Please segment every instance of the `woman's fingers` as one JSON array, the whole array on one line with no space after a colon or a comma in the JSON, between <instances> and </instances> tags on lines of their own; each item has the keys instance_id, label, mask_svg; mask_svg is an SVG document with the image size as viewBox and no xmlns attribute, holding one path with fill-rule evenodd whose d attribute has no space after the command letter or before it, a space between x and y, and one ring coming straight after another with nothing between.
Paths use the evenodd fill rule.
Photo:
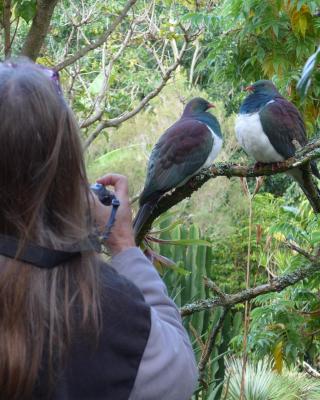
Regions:
<instances>
[{"instance_id":1,"label":"woman's fingers","mask_svg":"<svg viewBox=\"0 0 320 400\"><path fill-rule=\"evenodd\" d=\"M115 223L111 230L111 234L105 243L113 255L114 255L130 247L136 246L135 244L132 226L132 214L128 194L128 181L125 176L118 174L107 174L96 181L105 186L113 186L115 195L120 201L120 206L117 211Z\"/></svg>"},{"instance_id":2,"label":"woman's fingers","mask_svg":"<svg viewBox=\"0 0 320 400\"><path fill-rule=\"evenodd\" d=\"M102 204L99 200L97 196L94 192L91 192L89 196L89 202L91 210L91 212L94 218L95 222L98 227L98 228L101 232L104 229L105 225L109 218L111 213L111 211L110 207L107 207Z\"/></svg>"},{"instance_id":3,"label":"woman's fingers","mask_svg":"<svg viewBox=\"0 0 320 400\"><path fill-rule=\"evenodd\" d=\"M97 182L105 186L113 186L114 188L115 195L121 198L126 197L128 197L128 182L127 177L124 176L119 174L108 174L98 179Z\"/></svg>"}]
</instances>

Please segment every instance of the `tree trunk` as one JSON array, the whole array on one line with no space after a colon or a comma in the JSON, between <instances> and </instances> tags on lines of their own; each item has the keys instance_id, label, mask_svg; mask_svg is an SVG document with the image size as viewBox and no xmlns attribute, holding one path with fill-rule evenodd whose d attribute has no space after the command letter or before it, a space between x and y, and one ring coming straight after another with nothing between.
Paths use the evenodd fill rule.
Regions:
<instances>
[{"instance_id":1,"label":"tree trunk","mask_svg":"<svg viewBox=\"0 0 320 400\"><path fill-rule=\"evenodd\" d=\"M38 56L48 31L53 13L58 0L37 0L37 6L35 15L33 19L31 27L29 31L22 49L21 54L30 58L35 61Z\"/></svg>"}]
</instances>

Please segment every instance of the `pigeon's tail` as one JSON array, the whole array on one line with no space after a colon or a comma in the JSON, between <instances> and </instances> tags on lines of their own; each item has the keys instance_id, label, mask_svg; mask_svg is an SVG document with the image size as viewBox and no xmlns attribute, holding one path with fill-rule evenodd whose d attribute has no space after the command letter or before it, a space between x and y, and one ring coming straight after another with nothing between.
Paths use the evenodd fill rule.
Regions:
<instances>
[{"instance_id":1,"label":"pigeon's tail","mask_svg":"<svg viewBox=\"0 0 320 400\"><path fill-rule=\"evenodd\" d=\"M151 214L154 208L154 203L148 202L143 205L139 208L138 212L134 219L133 224L134 236L136 241L136 243L138 238L141 231L141 229Z\"/></svg>"},{"instance_id":2,"label":"pigeon's tail","mask_svg":"<svg viewBox=\"0 0 320 400\"><path fill-rule=\"evenodd\" d=\"M314 183L314 188L316 192L316 193L312 194L310 191L310 187L306 185L305 181L304 176L305 171L301 168L296 168L289 171L288 174L294 178L297 182L301 188L307 198L315 213L320 213L320 191L317 185L315 184ZM317 176L314 172L314 168L311 164L312 172ZM317 169L318 175L319 173Z\"/></svg>"}]
</instances>

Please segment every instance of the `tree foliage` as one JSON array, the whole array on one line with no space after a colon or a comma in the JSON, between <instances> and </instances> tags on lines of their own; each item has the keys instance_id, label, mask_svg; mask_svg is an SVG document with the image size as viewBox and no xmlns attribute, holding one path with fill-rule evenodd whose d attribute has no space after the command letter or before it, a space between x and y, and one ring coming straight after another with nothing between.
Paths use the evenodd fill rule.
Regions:
<instances>
[{"instance_id":1,"label":"tree foliage","mask_svg":"<svg viewBox=\"0 0 320 400\"><path fill-rule=\"evenodd\" d=\"M187 98L197 95L214 99L218 104L215 112L223 127L225 145L220 160L236 162L243 161L243 153L236 147L232 128L234 115L242 99L242 85L263 78L272 79L283 94L299 107L305 119L310 137L319 129L320 90L319 57L320 18L318 1L296 0L199 0L193 2L186 0L111 0L0 0L0 29L3 39L0 44L2 58L25 55L41 63L59 70L65 95L77 115L86 149L90 179L116 166L119 172L128 170L135 195L143 183L142 167L153 144L159 136L178 116ZM320 224L301 194L287 179L286 184L272 176L250 203L238 178L212 178L213 174L207 177L210 181L196 193L193 187L188 189L193 198L183 201L172 213L161 215L155 224L154 231L147 239L146 251L162 273L171 294L180 307L198 300L236 294L247 288L270 283L276 277L292 273L299 267L310 264L319 254ZM238 397L246 359L259 363L268 358L268 378L276 379L270 369L274 368L281 374L287 366L296 366L304 360L316 367L320 336L319 313L319 273L281 291L263 294L245 305L250 317L245 319L243 301L230 308L221 305L213 310L194 314L185 318L185 325L193 340L202 379L194 398L212 400L227 396L228 372L225 363L225 354L232 353L244 359L236 365L239 380L234 387ZM249 364L248 383L251 377L258 371ZM254 188L257 181L248 179L247 190Z\"/></svg>"},{"instance_id":2,"label":"tree foliage","mask_svg":"<svg viewBox=\"0 0 320 400\"><path fill-rule=\"evenodd\" d=\"M205 56L199 63L197 69L199 80L210 92L218 96L222 96L230 111L236 110L239 105L239 94L242 85L262 79L273 79L283 94L288 96L301 107L312 131L319 114L319 85L314 86L307 101L302 104L297 96L296 87L304 63L315 50L320 36L320 20L317 13L319 5L317 1L283 1L275 0L264 2L257 0L228 0L219 2L210 14L198 13L190 15L190 20L196 22L202 20L209 33L203 37L202 44Z\"/></svg>"}]
</instances>

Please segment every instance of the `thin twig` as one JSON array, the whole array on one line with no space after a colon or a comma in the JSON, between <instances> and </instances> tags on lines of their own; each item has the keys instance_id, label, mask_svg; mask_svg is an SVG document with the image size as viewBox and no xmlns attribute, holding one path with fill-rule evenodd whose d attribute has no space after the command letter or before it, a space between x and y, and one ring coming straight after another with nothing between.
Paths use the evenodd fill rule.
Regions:
<instances>
[{"instance_id":1,"label":"thin twig","mask_svg":"<svg viewBox=\"0 0 320 400\"><path fill-rule=\"evenodd\" d=\"M209 360L211 354L218 334L223 325L223 323L227 314L229 309L228 307L224 307L218 321L213 328L209 335L202 353L201 356L198 366L199 372L200 373L199 380L203 382L204 382L204 378L205 368Z\"/></svg>"},{"instance_id":2,"label":"thin twig","mask_svg":"<svg viewBox=\"0 0 320 400\"><path fill-rule=\"evenodd\" d=\"M318 258L314 256L290 241L286 240L284 243L287 247L294 251L302 255L310 261L312 262L316 262Z\"/></svg>"},{"instance_id":3,"label":"thin twig","mask_svg":"<svg viewBox=\"0 0 320 400\"><path fill-rule=\"evenodd\" d=\"M20 19L19 15L16 19L16 25L14 29L13 36L12 34L10 45L10 50L12 46L16 36L18 30Z\"/></svg>"},{"instance_id":4,"label":"thin twig","mask_svg":"<svg viewBox=\"0 0 320 400\"><path fill-rule=\"evenodd\" d=\"M178 60L168 68L159 85L141 100L141 101L132 111L124 113L122 116L104 121L101 121L95 129L88 138L84 144L84 148L86 150L104 128L108 127L116 127L125 121L131 118L141 111L149 102L150 100L158 95L164 87L174 71L175 71L180 64L187 48L188 41L185 41L179 54Z\"/></svg>"},{"instance_id":5,"label":"thin twig","mask_svg":"<svg viewBox=\"0 0 320 400\"><path fill-rule=\"evenodd\" d=\"M247 179L243 180L246 186L247 197L249 202L248 232L248 245L247 254L246 277L246 290L249 290L250 286L250 276L251 254L251 248L252 228L253 208L252 203L254 195L259 191L260 185L258 181L259 178L257 178L256 187L253 194L251 195L248 184ZM249 331L250 311L250 303L248 299L245 303L244 329L243 342L242 372L241 375L240 400L244 400L244 393L246 373L247 359L248 355L247 348L247 340Z\"/></svg>"},{"instance_id":6,"label":"thin twig","mask_svg":"<svg viewBox=\"0 0 320 400\"><path fill-rule=\"evenodd\" d=\"M319 379L320 377L320 373L307 363L308 362L303 361L302 365L304 370L311 376L314 378Z\"/></svg>"},{"instance_id":7,"label":"thin twig","mask_svg":"<svg viewBox=\"0 0 320 400\"><path fill-rule=\"evenodd\" d=\"M102 60L103 82L100 91L95 101L93 109L93 114L80 123L80 128L86 128L102 118L103 113L104 109L102 106L103 101L105 100L106 94L108 89L109 81L114 63L119 59L125 49L128 45L130 39L133 33L134 27L133 23L128 31L126 36L117 52L113 56L106 67L105 62L105 44L102 52Z\"/></svg>"},{"instance_id":8,"label":"thin twig","mask_svg":"<svg viewBox=\"0 0 320 400\"><path fill-rule=\"evenodd\" d=\"M58 71L72 64L76 61L85 56L89 52L99 47L108 40L109 36L114 32L117 27L123 20L127 15L129 11L138 0L129 0L122 10L121 12L113 22L105 31L101 36L89 45L83 47L78 51L70 57L66 59L54 67Z\"/></svg>"},{"instance_id":9,"label":"thin twig","mask_svg":"<svg viewBox=\"0 0 320 400\"><path fill-rule=\"evenodd\" d=\"M205 347L205 345L201 339L201 338L198 333L194 327L191 323L190 321L189 323L189 328L191 332L195 338L198 344L198 345L201 349L203 351Z\"/></svg>"},{"instance_id":10,"label":"thin twig","mask_svg":"<svg viewBox=\"0 0 320 400\"><path fill-rule=\"evenodd\" d=\"M207 277L203 277L205 286L211 290L218 296L224 299L225 298L225 294L212 280Z\"/></svg>"}]
</instances>

